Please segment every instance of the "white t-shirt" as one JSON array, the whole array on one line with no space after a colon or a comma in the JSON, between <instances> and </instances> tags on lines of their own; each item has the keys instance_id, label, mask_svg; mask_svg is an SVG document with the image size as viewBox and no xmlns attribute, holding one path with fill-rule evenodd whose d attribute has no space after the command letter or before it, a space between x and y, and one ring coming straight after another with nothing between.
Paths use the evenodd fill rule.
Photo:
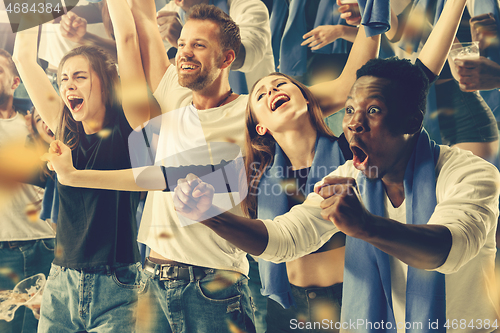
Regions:
<instances>
[{"instance_id":1,"label":"white t-shirt","mask_svg":"<svg viewBox=\"0 0 500 333\"><path fill-rule=\"evenodd\" d=\"M389 260L391 272L391 282L392 280L391 289L395 321L398 333L405 333L405 317L406 295L406 284L403 282L407 281L407 277L408 265L407 265L393 256L389 256ZM385 199L386 217L402 223L406 224L406 200L398 207L393 207L391 202L386 193L384 193Z\"/></svg>"},{"instance_id":2,"label":"white t-shirt","mask_svg":"<svg viewBox=\"0 0 500 333\"><path fill-rule=\"evenodd\" d=\"M243 152L245 113L248 96L242 95L233 101L220 107L204 110L197 110L191 103L191 92L187 95L182 92L187 89L179 87L175 67L170 65L154 95L165 112L162 118L155 163L167 166L176 166L189 164L219 164L215 153L211 152L204 156L190 156L183 154L194 148L220 142L231 143ZM248 274L248 264L246 254L219 236L208 227L177 215L174 209L172 192L150 192L147 198L137 240L147 245L156 252L169 259L188 264L219 269L233 270L244 274ZM223 205L233 205L227 194L216 194L214 200ZM235 205L231 212L241 214L240 205ZM238 194L232 193L233 204L239 202ZM172 107L188 104L171 112Z\"/></svg>"},{"instance_id":3,"label":"white t-shirt","mask_svg":"<svg viewBox=\"0 0 500 333\"><path fill-rule=\"evenodd\" d=\"M274 66L274 60L271 42L271 34L268 11L266 6L259 0L228 0L229 16L233 19L240 29L241 41L245 48L245 60L243 65L238 71L245 73L247 85L249 91L257 80L275 71ZM180 12L181 8L174 3L174 1L170 1L162 10ZM167 51L172 47L168 42L164 41L164 44Z\"/></svg>"},{"instance_id":4,"label":"white t-shirt","mask_svg":"<svg viewBox=\"0 0 500 333\"><path fill-rule=\"evenodd\" d=\"M446 317L451 325L454 319L458 324L457 328L450 327L447 332L489 332L494 329L484 329L486 319L491 324L498 318L497 301L497 293L495 283L495 257L496 249L495 236L498 218L498 201L500 189L500 176L497 169L489 163L467 151L442 146L436 169L437 184L436 189L437 205L428 223L447 226L452 235L452 247L444 264L434 270L446 275ZM290 212L273 220L264 220L269 234L268 245L261 258L276 262L293 260L319 248L337 229L332 223L321 218L319 204L323 199L315 193L309 195L305 203L294 207ZM338 176L357 178L359 171L353 167L351 160L330 174ZM404 315L403 300L399 299L395 304L397 319ZM399 277L393 284L397 292L405 289L406 281ZM404 264L394 258L391 267ZM460 327L461 321L467 323L466 327ZM475 328L468 327L472 319ZM390 214L398 214L389 210Z\"/></svg>"},{"instance_id":5,"label":"white t-shirt","mask_svg":"<svg viewBox=\"0 0 500 333\"><path fill-rule=\"evenodd\" d=\"M5 189L0 189L0 241L17 241L48 238L52 238L56 235L48 222L40 220L38 216L41 202L43 195L43 189L30 185L21 184L13 191L5 192ZM4 147L12 143L21 144L25 142L28 132L25 121L22 115L17 112L14 117L7 119L0 119L0 148Z\"/></svg>"}]
</instances>

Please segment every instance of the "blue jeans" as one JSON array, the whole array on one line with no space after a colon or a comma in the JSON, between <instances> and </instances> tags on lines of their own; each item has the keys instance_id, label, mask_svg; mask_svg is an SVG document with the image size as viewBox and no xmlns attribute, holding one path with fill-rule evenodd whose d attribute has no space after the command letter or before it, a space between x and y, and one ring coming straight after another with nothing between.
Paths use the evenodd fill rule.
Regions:
<instances>
[{"instance_id":1,"label":"blue jeans","mask_svg":"<svg viewBox=\"0 0 500 333\"><path fill-rule=\"evenodd\" d=\"M267 326L266 320L267 310L267 297L262 295L260 291L262 287L259 273L258 262L253 259L250 255L247 255L248 260L250 265L249 276L249 287L251 291L252 295L252 299L255 307L255 322L256 333L265 333Z\"/></svg>"},{"instance_id":2,"label":"blue jeans","mask_svg":"<svg viewBox=\"0 0 500 333\"><path fill-rule=\"evenodd\" d=\"M20 281L27 277L40 273L48 275L51 263L54 258L54 252L55 240L52 238L21 242L22 246L10 248L6 242L0 242L0 290L11 290ZM23 306L17 309L14 319L10 322L0 320L0 332L5 333L33 333L37 331L37 326L38 322L34 317L32 311Z\"/></svg>"},{"instance_id":3,"label":"blue jeans","mask_svg":"<svg viewBox=\"0 0 500 333\"><path fill-rule=\"evenodd\" d=\"M113 267L106 266L89 269L78 270L52 265L42 298L41 315L38 333L79 332L83 331L103 333L127 332L135 332L135 323L138 295L145 289L145 282L142 278L140 263L128 265L117 265Z\"/></svg>"},{"instance_id":4,"label":"blue jeans","mask_svg":"<svg viewBox=\"0 0 500 333\"><path fill-rule=\"evenodd\" d=\"M291 285L292 295L297 305L285 309L278 303L268 297L267 318L267 332L272 333L293 333L297 332L308 333L337 333L340 331L335 328L335 323L340 321L340 315L342 299L342 283L327 287L316 287L304 288Z\"/></svg>"},{"instance_id":5,"label":"blue jeans","mask_svg":"<svg viewBox=\"0 0 500 333\"><path fill-rule=\"evenodd\" d=\"M243 331L248 333L255 332L254 323L254 312L247 278L241 274L224 270L206 269L207 274L203 279L196 281L190 267L190 281L182 280L168 280L162 281L155 279L150 272L144 271L144 275L148 276L146 297L156 298L162 309L163 315L169 321L162 327L155 327L156 331L167 333L226 333Z\"/></svg>"}]
</instances>

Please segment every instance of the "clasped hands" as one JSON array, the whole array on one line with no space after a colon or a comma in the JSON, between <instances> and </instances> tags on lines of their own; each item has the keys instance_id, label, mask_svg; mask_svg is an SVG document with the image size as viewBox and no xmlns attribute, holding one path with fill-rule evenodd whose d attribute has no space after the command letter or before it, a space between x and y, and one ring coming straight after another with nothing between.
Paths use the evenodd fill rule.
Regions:
<instances>
[{"instance_id":1,"label":"clasped hands","mask_svg":"<svg viewBox=\"0 0 500 333\"><path fill-rule=\"evenodd\" d=\"M327 177L316 185L314 191L324 199L319 205L322 210L321 215L324 219L332 221L337 227L341 231L350 236L359 238L366 236L366 226L372 215L366 209L363 205L354 179L342 177ZM214 190L213 186L204 182L194 174L188 174L186 178L179 180L174 192L174 206L177 212L190 219L198 221L202 221L214 215L210 210L213 208L212 203L214 195Z\"/></svg>"}]
</instances>

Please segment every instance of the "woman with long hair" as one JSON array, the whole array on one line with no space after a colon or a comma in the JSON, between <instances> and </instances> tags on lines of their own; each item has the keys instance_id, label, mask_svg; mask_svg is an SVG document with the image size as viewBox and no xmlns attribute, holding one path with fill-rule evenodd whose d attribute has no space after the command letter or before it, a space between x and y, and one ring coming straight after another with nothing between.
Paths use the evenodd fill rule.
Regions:
<instances>
[{"instance_id":1,"label":"woman with long hair","mask_svg":"<svg viewBox=\"0 0 500 333\"><path fill-rule=\"evenodd\" d=\"M314 184L351 158L352 154L343 135L338 139L326 125L318 103L308 88L289 76L279 73L273 73L257 82L250 94L246 115L246 165L249 194L242 203L244 211L249 218L270 219L288 212L294 205L302 202L309 193L313 191ZM269 332L283 332L292 330L290 323L300 317L307 322L327 319L334 322L339 322L342 293L345 235L338 232L318 251L293 261L278 265L260 260L259 266L264 295L269 296L267 307L267 328Z\"/></svg>"},{"instance_id":2,"label":"woman with long hair","mask_svg":"<svg viewBox=\"0 0 500 333\"><path fill-rule=\"evenodd\" d=\"M135 309L139 292L145 287L140 274L139 254L136 241L135 216L139 193L70 187L57 183L60 203L55 257L43 295L39 332L73 332L88 331L111 332L135 332ZM127 140L130 133L149 119L149 112L146 81L142 70L136 28L121 18L131 18L132 14L127 2L123 0L109 3L109 11L116 29L117 51L121 77L122 101L119 100L119 79L116 65L107 53L93 46L83 46L70 51L61 61L58 71L59 97L44 72L36 63L37 27L17 33L14 55L15 62L31 99L41 117L58 138L70 147L73 162L78 169L119 169L130 168Z\"/></svg>"}]
</instances>

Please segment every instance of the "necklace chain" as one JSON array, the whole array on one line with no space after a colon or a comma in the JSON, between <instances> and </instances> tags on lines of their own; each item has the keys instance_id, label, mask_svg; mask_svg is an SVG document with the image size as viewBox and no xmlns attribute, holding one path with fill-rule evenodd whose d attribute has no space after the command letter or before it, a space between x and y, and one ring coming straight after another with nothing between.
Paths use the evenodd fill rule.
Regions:
<instances>
[{"instance_id":1,"label":"necklace chain","mask_svg":"<svg viewBox=\"0 0 500 333\"><path fill-rule=\"evenodd\" d=\"M13 106L10 111L9 109L9 113L8 113L6 118L3 119L8 119L12 118L16 115L16 111ZM2 118L1 116L0 118Z\"/></svg>"},{"instance_id":2,"label":"necklace chain","mask_svg":"<svg viewBox=\"0 0 500 333\"><path fill-rule=\"evenodd\" d=\"M232 88L231 87L226 97L221 101L219 103L216 107L219 107L224 104L229 97L233 94Z\"/></svg>"},{"instance_id":3,"label":"necklace chain","mask_svg":"<svg viewBox=\"0 0 500 333\"><path fill-rule=\"evenodd\" d=\"M231 95L232 97L233 91L231 87L226 97L221 100L215 107L219 107L223 105L228 99ZM197 109L198 108L194 105L194 101L193 100L191 104Z\"/></svg>"}]
</instances>

